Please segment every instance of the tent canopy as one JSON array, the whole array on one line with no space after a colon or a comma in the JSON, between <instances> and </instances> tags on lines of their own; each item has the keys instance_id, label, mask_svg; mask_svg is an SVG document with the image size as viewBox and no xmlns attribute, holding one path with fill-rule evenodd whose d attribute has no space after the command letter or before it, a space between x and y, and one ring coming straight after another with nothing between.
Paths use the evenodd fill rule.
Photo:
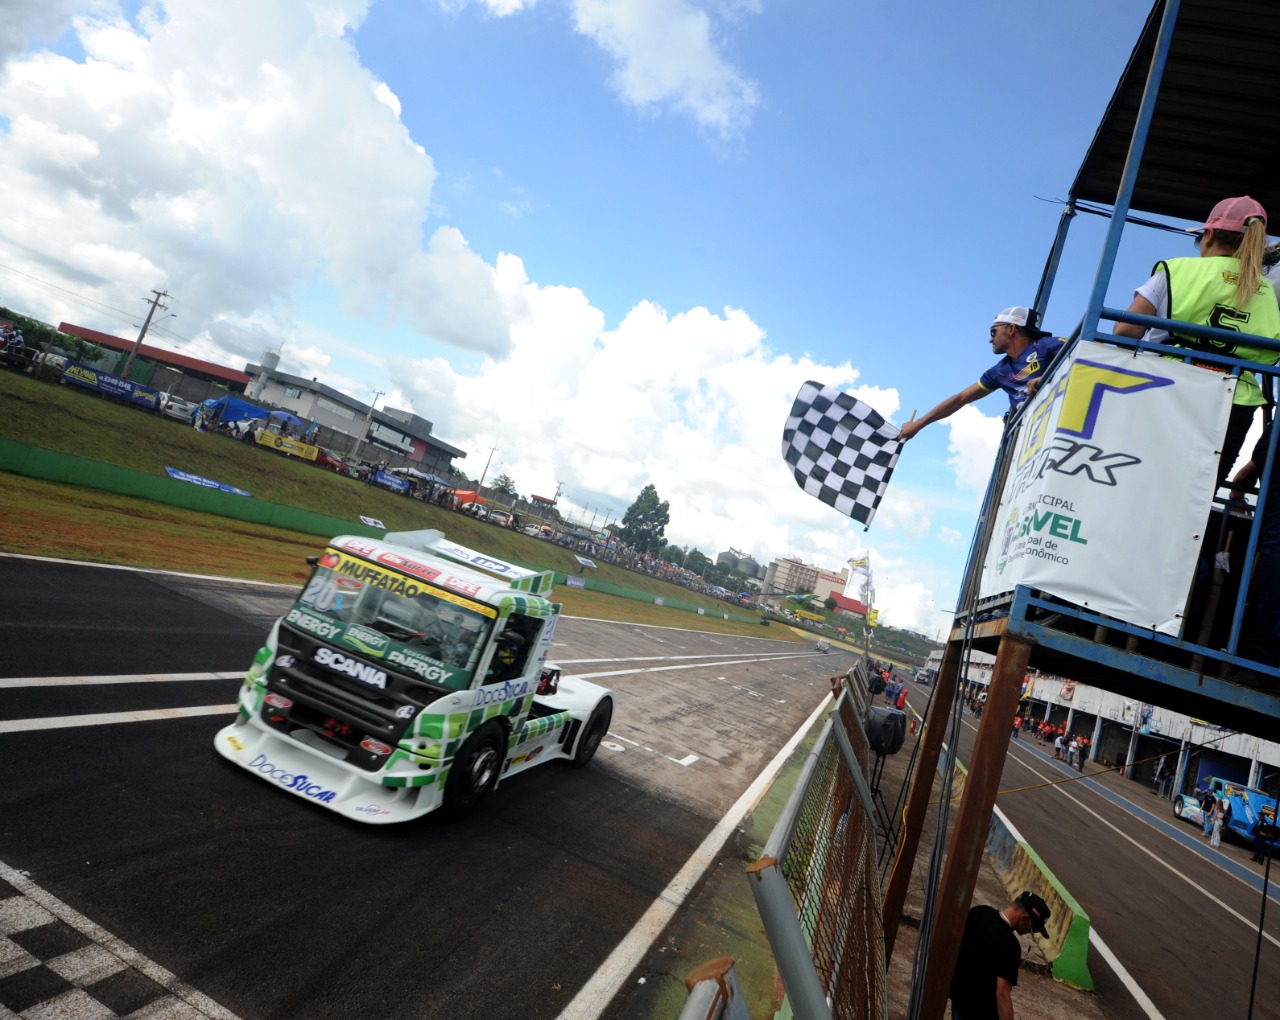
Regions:
<instances>
[{"instance_id":1,"label":"tent canopy","mask_svg":"<svg viewBox=\"0 0 1280 1020\"><path fill-rule=\"evenodd\" d=\"M481 496L474 490L454 490L454 495L460 504L477 503L484 504L489 503L487 499Z\"/></svg>"},{"instance_id":2,"label":"tent canopy","mask_svg":"<svg viewBox=\"0 0 1280 1020\"><path fill-rule=\"evenodd\" d=\"M394 467L390 469L392 473L416 479L417 480L433 484L446 485L450 484L446 480L434 474L422 471L416 468L408 466Z\"/></svg>"},{"instance_id":3,"label":"tent canopy","mask_svg":"<svg viewBox=\"0 0 1280 1020\"><path fill-rule=\"evenodd\" d=\"M201 405L208 415L218 417L223 423L232 423L249 419L265 418L267 414L265 410L231 395L226 395L221 398L206 400Z\"/></svg>"},{"instance_id":4,"label":"tent canopy","mask_svg":"<svg viewBox=\"0 0 1280 1020\"><path fill-rule=\"evenodd\" d=\"M290 412L283 410L271 411L269 417L290 424L301 427L306 424L303 420Z\"/></svg>"}]
</instances>

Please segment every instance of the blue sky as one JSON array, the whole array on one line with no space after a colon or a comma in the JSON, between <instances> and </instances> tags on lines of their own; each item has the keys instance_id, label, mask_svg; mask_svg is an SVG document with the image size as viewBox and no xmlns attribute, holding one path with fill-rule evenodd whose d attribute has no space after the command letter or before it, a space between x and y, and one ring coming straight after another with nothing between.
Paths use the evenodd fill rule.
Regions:
<instances>
[{"instance_id":1,"label":"blue sky","mask_svg":"<svg viewBox=\"0 0 1280 1020\"><path fill-rule=\"evenodd\" d=\"M177 315L157 332L177 349L238 365L282 346L284 367L423 414L441 437L471 452L464 470L509 474L523 493L562 494L600 524L652 481L673 509L668 538L712 553L732 545L763 560L786 554L831 567L870 550L885 620L936 634L951 606L1005 408L997 394L913 439L869 533L797 490L779 454L780 431L793 395L806 378L844 386L899 422L972 382L992 360L985 333L996 310L1032 299L1066 192L1149 9L1147 0L1083 0L1066 8L1010 1L964 6L780 0L228 0L215 6L184 0L118 6L109 0L11 0L0 39L0 200L12 214L0 229L0 302L39 315L132 335L149 289L168 288ZM1046 326L1064 334L1074 326L1093 275L1103 222L1078 219ZM1158 256L1191 253L1177 238L1156 235L1125 244L1111 300L1122 305Z\"/></svg>"}]
</instances>

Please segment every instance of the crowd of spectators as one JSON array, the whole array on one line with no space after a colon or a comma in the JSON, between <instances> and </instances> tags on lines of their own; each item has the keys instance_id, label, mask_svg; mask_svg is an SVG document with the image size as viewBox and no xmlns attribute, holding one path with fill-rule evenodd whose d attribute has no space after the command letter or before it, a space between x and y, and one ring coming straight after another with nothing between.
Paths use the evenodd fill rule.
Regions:
<instances>
[{"instance_id":1,"label":"crowd of spectators","mask_svg":"<svg viewBox=\"0 0 1280 1020\"><path fill-rule=\"evenodd\" d=\"M37 352L35 347L27 344L21 330L10 323L0 323L0 360L7 364L20 367L25 367L31 363Z\"/></svg>"}]
</instances>

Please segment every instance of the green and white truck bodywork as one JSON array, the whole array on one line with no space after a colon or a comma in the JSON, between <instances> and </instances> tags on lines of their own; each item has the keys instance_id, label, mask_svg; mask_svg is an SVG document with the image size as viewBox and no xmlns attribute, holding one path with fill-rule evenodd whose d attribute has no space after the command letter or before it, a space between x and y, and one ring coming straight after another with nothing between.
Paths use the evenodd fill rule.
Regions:
<instances>
[{"instance_id":1,"label":"green and white truck bodywork","mask_svg":"<svg viewBox=\"0 0 1280 1020\"><path fill-rule=\"evenodd\" d=\"M552 575L515 566L447 541L439 531L389 533L382 541L344 535L331 541L289 612L276 622L239 690L237 719L217 733L214 744L221 755L296 795L357 820L372 823L407 821L443 807L462 815L504 778L555 759L585 766L608 730L613 710L613 692L577 677L563 677L546 659L561 606L548 601Z\"/></svg>"}]
</instances>

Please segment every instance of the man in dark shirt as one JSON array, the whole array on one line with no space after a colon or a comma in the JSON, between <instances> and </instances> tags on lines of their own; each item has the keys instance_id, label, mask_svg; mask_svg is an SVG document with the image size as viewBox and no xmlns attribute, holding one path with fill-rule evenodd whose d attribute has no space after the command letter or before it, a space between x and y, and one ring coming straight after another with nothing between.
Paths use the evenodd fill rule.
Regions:
<instances>
[{"instance_id":1,"label":"man in dark shirt","mask_svg":"<svg viewBox=\"0 0 1280 1020\"><path fill-rule=\"evenodd\" d=\"M1022 949L1017 936L1032 933L1046 936L1045 923L1051 915L1044 899L1027 890L1002 911L986 905L972 908L967 919L951 986L952 1020L1014 1020L1011 992L1017 982Z\"/></svg>"}]
</instances>

